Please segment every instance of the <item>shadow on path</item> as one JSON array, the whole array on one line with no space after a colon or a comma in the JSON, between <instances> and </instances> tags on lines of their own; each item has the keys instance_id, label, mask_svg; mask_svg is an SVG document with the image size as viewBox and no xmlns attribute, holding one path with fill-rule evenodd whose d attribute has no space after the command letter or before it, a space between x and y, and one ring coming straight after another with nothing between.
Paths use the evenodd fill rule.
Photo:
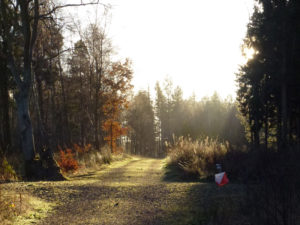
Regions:
<instances>
[{"instance_id":1,"label":"shadow on path","mask_svg":"<svg viewBox=\"0 0 300 225\"><path fill-rule=\"evenodd\" d=\"M35 196L47 201L57 203L51 212L49 212L45 218L40 220L38 224L57 224L61 225L66 224L85 224L122 225L168 225L219 224L230 224L230 219L222 223L218 220L223 212L218 204L223 202L224 195L233 197L237 192L229 186L224 189L218 189L215 184L210 183L188 182L167 182L163 181L164 175L164 161L160 159L134 157L123 162L117 162L102 170L76 176L71 181L57 182L40 182L32 184L25 184L26 190ZM226 214L232 212L227 210Z\"/></svg>"}]
</instances>

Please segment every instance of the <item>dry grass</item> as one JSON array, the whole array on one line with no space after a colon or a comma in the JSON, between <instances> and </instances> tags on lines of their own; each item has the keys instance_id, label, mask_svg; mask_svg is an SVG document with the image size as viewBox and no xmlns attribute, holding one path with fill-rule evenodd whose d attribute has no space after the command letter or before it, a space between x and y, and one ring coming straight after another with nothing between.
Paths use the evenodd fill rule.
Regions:
<instances>
[{"instance_id":1,"label":"dry grass","mask_svg":"<svg viewBox=\"0 0 300 225\"><path fill-rule=\"evenodd\" d=\"M2 191L0 186L0 218L1 224L6 225L13 224L17 225L28 224L33 223L45 217L48 212L50 212L54 205L43 200L39 198L37 198L26 192L14 189L3 189Z\"/></svg>"},{"instance_id":2,"label":"dry grass","mask_svg":"<svg viewBox=\"0 0 300 225\"><path fill-rule=\"evenodd\" d=\"M89 144L82 147L76 144L74 144L72 148L62 149L60 146L59 149L60 151L54 155L55 159L58 163L62 170L65 176L69 176L73 174L82 174L87 172L87 171L99 169L104 164L110 164L114 160L115 160L124 154L119 154L118 156L112 155L108 146L104 146L100 151L93 149ZM61 157L65 155L68 156L68 152L71 157ZM70 164L72 169L65 169L69 166ZM63 152L65 154L60 154ZM73 164L76 166L72 166Z\"/></svg>"},{"instance_id":3,"label":"dry grass","mask_svg":"<svg viewBox=\"0 0 300 225\"><path fill-rule=\"evenodd\" d=\"M14 190L16 194L22 192L22 205L27 207L27 213L23 213L14 220L14 224L92 224L121 225L130 224L143 225L147 224L156 225L181 225L212 224L225 225L246 224L241 222L242 217L238 208L238 204L242 191L240 185L231 184L221 188L217 187L214 183L186 182L162 182L165 160L153 159L138 157L125 157L120 155L112 158L116 161L108 165L102 165L101 169L82 174L73 175L68 181L54 182L20 182L4 184L3 189L8 190Z\"/></svg>"},{"instance_id":4,"label":"dry grass","mask_svg":"<svg viewBox=\"0 0 300 225\"><path fill-rule=\"evenodd\" d=\"M0 188L0 221L2 221L2 224L7 224L12 223L14 217L20 214L21 196L20 194L20 199L17 194L8 194L1 190L1 185Z\"/></svg>"},{"instance_id":5,"label":"dry grass","mask_svg":"<svg viewBox=\"0 0 300 225\"><path fill-rule=\"evenodd\" d=\"M13 195L8 195L2 190L0 185L0 221L4 221L1 223L7 223L11 222L14 217L18 214L18 203L20 202L18 198L19 196L15 194ZM18 179L15 171L11 165L4 156L3 158L0 158L0 184L1 186L1 182L5 182Z\"/></svg>"},{"instance_id":6,"label":"dry grass","mask_svg":"<svg viewBox=\"0 0 300 225\"><path fill-rule=\"evenodd\" d=\"M2 157L4 158L0 158L0 181L6 181L17 180L17 176L16 172L11 164L6 158L7 157Z\"/></svg>"},{"instance_id":7,"label":"dry grass","mask_svg":"<svg viewBox=\"0 0 300 225\"><path fill-rule=\"evenodd\" d=\"M176 140L175 141L174 145L169 146L168 153L167 167L177 171L175 172L180 173L181 179L201 178L210 176L214 174L215 170L215 164L223 162L225 156L228 151L228 143L222 143L217 140L207 138L203 140L192 141L190 138L185 138L181 137Z\"/></svg>"}]
</instances>

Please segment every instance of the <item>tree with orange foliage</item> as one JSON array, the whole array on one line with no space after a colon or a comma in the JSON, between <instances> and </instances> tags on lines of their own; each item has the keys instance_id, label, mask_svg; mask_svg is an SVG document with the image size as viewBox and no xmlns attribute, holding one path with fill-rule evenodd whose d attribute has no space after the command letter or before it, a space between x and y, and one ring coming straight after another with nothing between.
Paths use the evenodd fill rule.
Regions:
<instances>
[{"instance_id":1,"label":"tree with orange foliage","mask_svg":"<svg viewBox=\"0 0 300 225\"><path fill-rule=\"evenodd\" d=\"M104 136L104 140L108 142L111 148L111 150L114 154L117 150L117 146L116 142L117 138L123 135L126 135L127 133L127 128L122 127L120 123L118 121L114 121L111 119L107 119L109 120L104 121L102 128L103 130L107 132L108 135L105 138Z\"/></svg>"},{"instance_id":2,"label":"tree with orange foliage","mask_svg":"<svg viewBox=\"0 0 300 225\"><path fill-rule=\"evenodd\" d=\"M131 85L132 73L131 64L130 60L126 59L124 63L118 62L112 64L108 74L105 78L104 81L106 89L105 89L103 94L104 98L103 110L105 118L102 124L102 130L106 132L107 136L103 140L107 141L111 148L111 152L116 152L116 140L121 136L127 134L127 128L122 127L122 125L119 121L123 110L128 108L128 95L133 86Z\"/></svg>"}]
</instances>

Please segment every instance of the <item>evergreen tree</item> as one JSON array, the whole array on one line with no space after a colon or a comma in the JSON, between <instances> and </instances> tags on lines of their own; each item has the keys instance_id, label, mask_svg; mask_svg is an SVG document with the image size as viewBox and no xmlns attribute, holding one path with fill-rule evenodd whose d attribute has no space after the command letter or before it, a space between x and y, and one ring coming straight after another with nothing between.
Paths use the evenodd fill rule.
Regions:
<instances>
[{"instance_id":1,"label":"evergreen tree","mask_svg":"<svg viewBox=\"0 0 300 225\"><path fill-rule=\"evenodd\" d=\"M147 92L143 91L139 91L137 95L133 99L129 107L127 118L128 124L131 130L130 138L131 140L131 153L138 154L146 156L156 156L155 147L154 123L154 112L151 100Z\"/></svg>"},{"instance_id":2,"label":"evergreen tree","mask_svg":"<svg viewBox=\"0 0 300 225\"><path fill-rule=\"evenodd\" d=\"M165 153L165 147L164 143L167 139L167 134L166 130L167 122L167 107L166 98L160 86L159 82L157 82L155 88L156 92L155 107L155 114L157 119L156 122L156 131L158 139L158 149L159 155L164 155Z\"/></svg>"},{"instance_id":3,"label":"evergreen tree","mask_svg":"<svg viewBox=\"0 0 300 225\"><path fill-rule=\"evenodd\" d=\"M239 107L243 115L247 117L251 133L251 141L254 147L258 147L263 141L267 149L269 144L274 145L271 137L275 137L277 146L287 146L287 144L299 143L299 137L300 122L295 118L299 118L299 91L296 90L300 87L299 70L299 60L300 56L299 45L299 26L300 21L299 16L300 12L299 1L292 1L283 0L279 1L263 0L259 0L259 5L255 8L254 13L248 26L247 36L244 42L244 48L252 48L256 51L253 59L249 60L247 64L241 68L238 77L239 88L238 95Z\"/></svg>"}]
</instances>

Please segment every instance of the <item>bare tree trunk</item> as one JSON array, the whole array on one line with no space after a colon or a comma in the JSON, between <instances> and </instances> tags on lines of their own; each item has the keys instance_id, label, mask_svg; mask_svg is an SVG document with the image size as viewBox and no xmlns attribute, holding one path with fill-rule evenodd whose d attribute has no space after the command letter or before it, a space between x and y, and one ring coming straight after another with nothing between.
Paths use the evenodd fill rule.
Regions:
<instances>
[{"instance_id":1,"label":"bare tree trunk","mask_svg":"<svg viewBox=\"0 0 300 225\"><path fill-rule=\"evenodd\" d=\"M111 153L113 153L113 124L111 120L110 133L111 139L110 143L111 141L110 145L111 143Z\"/></svg>"},{"instance_id":2,"label":"bare tree trunk","mask_svg":"<svg viewBox=\"0 0 300 225\"><path fill-rule=\"evenodd\" d=\"M81 118L80 123L80 138L81 146L84 146L85 144L85 123L84 119L85 115L84 115L85 113L83 107L84 109L84 100L83 96L84 92L83 78L81 68L81 60L80 63L79 71L80 83L80 106L81 104L80 115Z\"/></svg>"},{"instance_id":3,"label":"bare tree trunk","mask_svg":"<svg viewBox=\"0 0 300 225\"><path fill-rule=\"evenodd\" d=\"M34 0L34 20L31 28L31 19L29 15L29 1L20 1L20 12L22 27L22 34L24 39L23 44L23 69L16 66L14 57L12 54L13 45L12 40L13 37L10 34L7 26L5 31L6 35L4 38L8 46L8 64L11 71L15 79L18 89L18 91L15 96L17 105L17 114L21 140L21 146L23 153L25 161L26 174L29 178L33 176L34 170L32 170L33 162L35 155L32 124L29 114L29 95L32 84L32 80L31 67L33 46L36 39L39 13L39 0ZM6 11L3 6L2 14L6 17Z\"/></svg>"},{"instance_id":4,"label":"bare tree trunk","mask_svg":"<svg viewBox=\"0 0 300 225\"><path fill-rule=\"evenodd\" d=\"M33 130L31 120L30 118L28 108L29 110L29 97L25 92L24 90L20 90L20 93L16 96L17 110L18 122L20 131L21 143L21 147L23 151L24 157L26 161L30 161L34 159L35 153L33 135Z\"/></svg>"},{"instance_id":5,"label":"bare tree trunk","mask_svg":"<svg viewBox=\"0 0 300 225\"><path fill-rule=\"evenodd\" d=\"M99 135L99 125L100 127L99 120L99 115L98 111L99 103L99 97L101 87L102 71L102 48L100 50L101 52L100 67L99 69L98 63L97 56L95 61L96 65L96 75L95 94L95 107L94 111L95 123L95 145L96 149L98 149L100 148ZM102 47L102 43L101 42L101 47Z\"/></svg>"},{"instance_id":6,"label":"bare tree trunk","mask_svg":"<svg viewBox=\"0 0 300 225\"><path fill-rule=\"evenodd\" d=\"M51 119L52 119L51 123L52 125L50 129L51 131L50 136L51 134L52 144L53 142L56 146L57 144L59 139L57 131L57 125L56 121L57 121L56 111L57 107L55 101L55 97L56 93L55 88L55 82L52 80L50 83L51 102L51 110L50 108L51 114ZM50 60L50 71L49 69L50 77L52 77L53 76L52 71L52 60Z\"/></svg>"},{"instance_id":7,"label":"bare tree trunk","mask_svg":"<svg viewBox=\"0 0 300 225\"><path fill-rule=\"evenodd\" d=\"M287 60L286 45L285 36L282 36L282 41L281 39L282 45L282 56L281 75L281 120L282 124L281 131L281 146L284 148L287 144L287 132L288 132L287 128L288 124L287 107ZM286 30L284 26L283 29L283 33L286 33ZM283 18L283 25L285 25L285 18Z\"/></svg>"},{"instance_id":8,"label":"bare tree trunk","mask_svg":"<svg viewBox=\"0 0 300 225\"><path fill-rule=\"evenodd\" d=\"M268 135L269 137L268 128L269 130L268 123L268 118L266 115L265 122L265 148L267 151L268 147Z\"/></svg>"},{"instance_id":9,"label":"bare tree trunk","mask_svg":"<svg viewBox=\"0 0 300 225\"><path fill-rule=\"evenodd\" d=\"M298 116L296 119L296 126L297 140L296 138L297 144L297 150L300 151L300 119ZM297 110L300 115L300 112L299 107Z\"/></svg>"},{"instance_id":10,"label":"bare tree trunk","mask_svg":"<svg viewBox=\"0 0 300 225\"><path fill-rule=\"evenodd\" d=\"M2 139L0 142L2 146L2 150L5 154L6 150L11 147L11 133L10 126L9 107L9 103L8 82L8 72L6 68L6 64L4 60L1 62L0 73L0 90L1 94L0 107L2 110L1 114L2 114L1 122L1 126L0 128L2 131Z\"/></svg>"},{"instance_id":11,"label":"bare tree trunk","mask_svg":"<svg viewBox=\"0 0 300 225\"><path fill-rule=\"evenodd\" d=\"M3 40L8 46L7 51L8 49L7 59L9 68L13 76L17 86L15 97L17 105L17 114L20 133L21 147L25 161L25 172L28 179L41 179L47 176L43 167L41 161L35 160L35 151L32 125L29 113L29 100L30 92L33 82L31 65L32 67L32 58L33 48L37 35L39 16L39 0L33 0L33 9L29 9L30 1L26 0L18 1L21 10L14 13L19 13L21 26L20 34L22 35L23 39L22 44L23 50L22 67L15 63L15 56L12 54L14 46L17 45L14 35L11 32L11 26L4 26L4 33ZM52 179L62 179L62 177L58 170L51 169L54 167L49 167L47 171L57 176L52 176ZM1 5L1 11L4 17L7 18L6 11L7 5L2 0ZM51 156L53 161L53 157L47 149L47 154ZM33 12L33 17L31 16L31 12ZM16 32L17 28L12 31Z\"/></svg>"},{"instance_id":12,"label":"bare tree trunk","mask_svg":"<svg viewBox=\"0 0 300 225\"><path fill-rule=\"evenodd\" d=\"M59 49L58 51L58 56L59 74L61 86L62 95L63 109L63 113L65 125L66 125L64 129L66 130L66 136L67 144L70 145L71 143L71 136L70 132L69 123L68 112L66 102L67 102L66 98L65 89L65 85L63 76L61 62Z\"/></svg>"},{"instance_id":13,"label":"bare tree trunk","mask_svg":"<svg viewBox=\"0 0 300 225\"><path fill-rule=\"evenodd\" d=\"M260 145L260 141L259 132L260 131L258 119L257 120L256 115L254 119L253 130L253 137L254 145L254 149L258 150Z\"/></svg>"},{"instance_id":14,"label":"bare tree trunk","mask_svg":"<svg viewBox=\"0 0 300 225\"><path fill-rule=\"evenodd\" d=\"M43 96L42 83L41 76L37 74L35 74L35 78L37 94L37 98L39 105L38 103L39 107L39 111L40 115L42 121L44 121L44 101Z\"/></svg>"},{"instance_id":15,"label":"bare tree trunk","mask_svg":"<svg viewBox=\"0 0 300 225\"><path fill-rule=\"evenodd\" d=\"M96 86L95 98L95 102L94 115L95 121L94 125L95 129L94 128L95 134L94 132L95 140L95 148L98 150L100 148L99 137L99 122L98 105L99 98L98 94L100 92L96 90L98 89Z\"/></svg>"},{"instance_id":16,"label":"bare tree trunk","mask_svg":"<svg viewBox=\"0 0 300 225\"><path fill-rule=\"evenodd\" d=\"M287 87L285 80L281 85L281 108L282 116L281 120L282 120L281 140L281 144L282 146L286 146L287 144L287 125L288 121L287 116Z\"/></svg>"}]
</instances>

